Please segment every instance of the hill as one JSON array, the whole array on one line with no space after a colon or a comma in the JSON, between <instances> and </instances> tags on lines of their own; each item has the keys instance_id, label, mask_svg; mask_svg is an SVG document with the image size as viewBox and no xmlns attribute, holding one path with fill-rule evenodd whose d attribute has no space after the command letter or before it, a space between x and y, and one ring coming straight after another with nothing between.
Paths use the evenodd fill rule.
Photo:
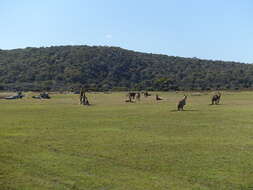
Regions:
<instances>
[{"instance_id":1,"label":"hill","mask_svg":"<svg viewBox=\"0 0 253 190\"><path fill-rule=\"evenodd\" d=\"M81 85L85 85L95 90L142 90L146 89L151 90L198 90L221 89L232 89L253 88L253 65L233 62L216 61L193 58L187 58L163 55L142 53L131 51L116 47L94 46L56 46L54 47L31 48L8 50L0 50L0 90L63 90L78 89Z\"/></svg>"}]
</instances>

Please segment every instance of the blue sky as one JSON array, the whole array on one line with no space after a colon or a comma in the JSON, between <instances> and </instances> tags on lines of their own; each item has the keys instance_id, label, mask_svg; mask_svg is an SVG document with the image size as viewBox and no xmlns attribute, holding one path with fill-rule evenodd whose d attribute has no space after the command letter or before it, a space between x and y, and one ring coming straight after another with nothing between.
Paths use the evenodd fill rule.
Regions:
<instances>
[{"instance_id":1,"label":"blue sky","mask_svg":"<svg viewBox=\"0 0 253 190\"><path fill-rule=\"evenodd\" d=\"M137 51L163 54L187 57L195 57L208 59L237 61L249 63L253 63L253 0L123 0L31 0L0 0L0 49L11 49L27 47L36 47L58 45L99 45L116 46Z\"/></svg>"}]
</instances>

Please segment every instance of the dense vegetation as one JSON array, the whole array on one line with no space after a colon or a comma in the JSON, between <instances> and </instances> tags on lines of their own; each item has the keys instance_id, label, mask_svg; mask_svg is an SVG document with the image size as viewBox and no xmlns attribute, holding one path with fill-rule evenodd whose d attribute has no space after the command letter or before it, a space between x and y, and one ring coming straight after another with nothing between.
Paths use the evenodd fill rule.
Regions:
<instances>
[{"instance_id":1,"label":"dense vegetation","mask_svg":"<svg viewBox=\"0 0 253 190\"><path fill-rule=\"evenodd\" d=\"M97 46L93 47L87 46L59 46L57 47L16 49L14 50L0 50L0 90L63 90L78 89L81 85L85 85L92 89L99 90L126 90L133 89L140 90L144 89L153 90L197 90L220 89L232 89L253 88L253 65L231 62L204 60L193 58L186 58L154 54L149 54L136 52L114 47L105 47Z\"/></svg>"}]
</instances>

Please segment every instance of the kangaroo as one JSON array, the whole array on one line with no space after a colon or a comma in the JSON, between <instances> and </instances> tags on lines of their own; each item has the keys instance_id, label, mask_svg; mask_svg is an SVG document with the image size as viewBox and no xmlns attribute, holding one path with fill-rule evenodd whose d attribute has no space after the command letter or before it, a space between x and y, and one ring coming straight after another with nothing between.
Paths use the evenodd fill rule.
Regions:
<instances>
[{"instance_id":1,"label":"kangaroo","mask_svg":"<svg viewBox=\"0 0 253 190\"><path fill-rule=\"evenodd\" d=\"M157 101L164 100L162 98L157 95L159 94L156 94L156 99Z\"/></svg>"},{"instance_id":2,"label":"kangaroo","mask_svg":"<svg viewBox=\"0 0 253 190\"><path fill-rule=\"evenodd\" d=\"M129 92L129 94L128 95L132 98L130 99L135 99L135 98L137 94L138 93L133 92Z\"/></svg>"},{"instance_id":3,"label":"kangaroo","mask_svg":"<svg viewBox=\"0 0 253 190\"><path fill-rule=\"evenodd\" d=\"M86 95L86 92L84 88L81 88L80 93L80 104L83 105L88 105L89 107L90 104Z\"/></svg>"},{"instance_id":4,"label":"kangaroo","mask_svg":"<svg viewBox=\"0 0 253 190\"><path fill-rule=\"evenodd\" d=\"M144 96L146 99L149 95L150 96L152 95L148 93L148 91L147 91L145 93L144 91Z\"/></svg>"},{"instance_id":5,"label":"kangaroo","mask_svg":"<svg viewBox=\"0 0 253 190\"><path fill-rule=\"evenodd\" d=\"M132 97L129 93L127 96L129 98L124 102L132 102Z\"/></svg>"},{"instance_id":6,"label":"kangaroo","mask_svg":"<svg viewBox=\"0 0 253 190\"><path fill-rule=\"evenodd\" d=\"M139 101L140 101L141 95L141 93L139 91L136 95L136 99Z\"/></svg>"},{"instance_id":7,"label":"kangaroo","mask_svg":"<svg viewBox=\"0 0 253 190\"><path fill-rule=\"evenodd\" d=\"M183 109L186 104L186 101L187 97L185 94L184 97L182 100L179 101L177 108L178 106L178 111L182 111L185 109Z\"/></svg>"},{"instance_id":8,"label":"kangaroo","mask_svg":"<svg viewBox=\"0 0 253 190\"><path fill-rule=\"evenodd\" d=\"M213 104L218 105L219 104L221 96L221 94L219 91L217 95L216 93L212 98L212 101L211 105L215 105Z\"/></svg>"},{"instance_id":9,"label":"kangaroo","mask_svg":"<svg viewBox=\"0 0 253 190\"><path fill-rule=\"evenodd\" d=\"M85 95L85 91L84 88L81 88L80 93L80 104L83 104L83 99Z\"/></svg>"}]
</instances>

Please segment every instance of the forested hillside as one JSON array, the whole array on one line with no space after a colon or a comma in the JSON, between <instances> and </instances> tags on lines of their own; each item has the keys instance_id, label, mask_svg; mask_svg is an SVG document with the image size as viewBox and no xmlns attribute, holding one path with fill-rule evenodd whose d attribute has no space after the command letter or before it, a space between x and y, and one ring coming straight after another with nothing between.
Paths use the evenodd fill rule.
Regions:
<instances>
[{"instance_id":1,"label":"forested hillside","mask_svg":"<svg viewBox=\"0 0 253 190\"><path fill-rule=\"evenodd\" d=\"M56 46L58 47L36 48L30 48L10 50L0 50L0 90L75 90L84 85L95 90L187 90L229 89L253 88L253 65L232 62L212 61L193 58L186 58L154 54L141 53L122 49L117 47L112 47L96 46L92 47L88 46Z\"/></svg>"}]
</instances>

